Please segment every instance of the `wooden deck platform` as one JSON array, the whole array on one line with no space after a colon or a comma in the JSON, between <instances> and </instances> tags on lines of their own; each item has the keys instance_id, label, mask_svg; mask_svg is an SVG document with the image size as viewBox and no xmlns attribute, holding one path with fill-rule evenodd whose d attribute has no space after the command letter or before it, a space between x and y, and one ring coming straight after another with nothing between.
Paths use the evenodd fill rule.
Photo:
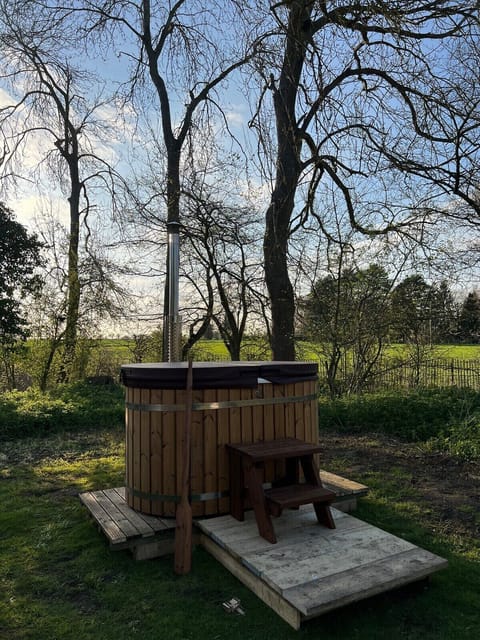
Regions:
<instances>
[{"instance_id":1,"label":"wooden deck platform","mask_svg":"<svg viewBox=\"0 0 480 640\"><path fill-rule=\"evenodd\" d=\"M142 514L131 509L127 504L125 498L125 487L83 493L79 495L81 501L88 510L100 529L106 537L112 550L120 550L129 549L133 554L136 560L143 560L173 553L174 543L175 519L161 518Z\"/></svg>"},{"instance_id":2,"label":"wooden deck platform","mask_svg":"<svg viewBox=\"0 0 480 640\"><path fill-rule=\"evenodd\" d=\"M111 550L122 550L129 549L137 560L149 559L163 555L173 553L173 546L175 523L175 518L162 518L142 514L130 508L125 501L125 487L81 493L79 497L102 532L106 536ZM345 511L350 511L356 508L357 498L364 495L369 491L366 486L327 472L322 470L320 474L324 486L336 492L337 496L336 507ZM194 541L198 541L198 535Z\"/></svg>"},{"instance_id":3,"label":"wooden deck platform","mask_svg":"<svg viewBox=\"0 0 480 640\"><path fill-rule=\"evenodd\" d=\"M412 544L336 509L332 509L337 529L329 529L318 524L311 504L297 510L284 512L274 523L278 543L271 544L259 536L253 512L247 513L243 523L230 516L199 520L196 525L202 530L201 544L232 573L296 630L302 622L343 606L424 578L447 565L445 560Z\"/></svg>"},{"instance_id":4,"label":"wooden deck platform","mask_svg":"<svg viewBox=\"0 0 480 640\"><path fill-rule=\"evenodd\" d=\"M323 486L335 492L337 496L334 502L335 508L346 512L350 512L355 510L357 506L357 499L368 494L368 490L367 486L321 469L320 472L320 478Z\"/></svg>"},{"instance_id":5,"label":"wooden deck platform","mask_svg":"<svg viewBox=\"0 0 480 640\"><path fill-rule=\"evenodd\" d=\"M318 524L312 505L306 505L298 510L286 511L273 521L278 542L273 545L259 536L253 512L247 512L241 523L230 516L197 519L194 523L194 543L200 543L233 574L294 628L298 629L302 622L331 610L424 578L447 565L445 560L347 514L356 504L356 498L368 492L366 487L322 470L321 475L323 483L337 492L338 500L333 510L336 529L329 529ZM138 561L174 553L175 520L144 515L131 509L125 501L125 489L121 488L81 493L80 498L113 550L130 550Z\"/></svg>"}]
</instances>

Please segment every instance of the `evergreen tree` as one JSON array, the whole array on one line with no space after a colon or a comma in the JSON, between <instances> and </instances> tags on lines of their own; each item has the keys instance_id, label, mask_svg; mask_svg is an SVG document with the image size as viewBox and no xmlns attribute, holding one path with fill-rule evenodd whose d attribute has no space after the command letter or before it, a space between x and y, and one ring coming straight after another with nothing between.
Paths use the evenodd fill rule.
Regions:
<instances>
[{"instance_id":1,"label":"evergreen tree","mask_svg":"<svg viewBox=\"0 0 480 640\"><path fill-rule=\"evenodd\" d=\"M460 338L462 342L469 343L478 343L480 340L480 298L477 291L472 291L465 299L461 308L458 325Z\"/></svg>"},{"instance_id":2,"label":"evergreen tree","mask_svg":"<svg viewBox=\"0 0 480 640\"><path fill-rule=\"evenodd\" d=\"M393 332L392 338L398 342L419 344L431 342L432 327L430 322L432 299L432 289L418 273L404 279L394 290L392 294Z\"/></svg>"},{"instance_id":3,"label":"evergreen tree","mask_svg":"<svg viewBox=\"0 0 480 640\"><path fill-rule=\"evenodd\" d=\"M21 299L36 289L39 284L34 272L41 262L40 253L40 244L35 236L29 234L25 227L15 220L13 212L0 202L0 345L6 345L26 336L26 320L21 309Z\"/></svg>"},{"instance_id":4,"label":"evergreen tree","mask_svg":"<svg viewBox=\"0 0 480 640\"><path fill-rule=\"evenodd\" d=\"M444 280L438 285L433 285L431 299L431 312L430 316L432 342L436 344L448 343L452 342L456 339L457 319L457 310L454 297L447 282Z\"/></svg>"}]
</instances>

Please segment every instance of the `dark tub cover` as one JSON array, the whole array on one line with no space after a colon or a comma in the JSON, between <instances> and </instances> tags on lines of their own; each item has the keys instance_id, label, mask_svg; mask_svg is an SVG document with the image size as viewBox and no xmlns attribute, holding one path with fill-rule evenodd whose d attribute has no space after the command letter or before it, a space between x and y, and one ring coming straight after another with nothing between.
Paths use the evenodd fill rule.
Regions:
<instances>
[{"instance_id":1,"label":"dark tub cover","mask_svg":"<svg viewBox=\"0 0 480 640\"><path fill-rule=\"evenodd\" d=\"M318 364L309 362L272 361L262 362L193 362L193 389L202 389L250 388L258 386L259 378L275 384L287 384L317 379ZM147 363L123 365L121 369L121 381L126 387L153 389L183 389L186 385L187 362L178 362L176 363Z\"/></svg>"}]
</instances>

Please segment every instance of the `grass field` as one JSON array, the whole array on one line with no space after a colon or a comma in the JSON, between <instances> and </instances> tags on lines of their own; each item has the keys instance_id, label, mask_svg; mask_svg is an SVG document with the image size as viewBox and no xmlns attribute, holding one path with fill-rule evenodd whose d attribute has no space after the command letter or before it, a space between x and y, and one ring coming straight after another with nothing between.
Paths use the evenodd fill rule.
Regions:
<instances>
[{"instance_id":1,"label":"grass field","mask_svg":"<svg viewBox=\"0 0 480 640\"><path fill-rule=\"evenodd\" d=\"M480 359L480 345L436 345L432 351L431 357L440 358L453 358L461 360L476 360ZM223 358L228 358L228 352L224 344L221 340L209 340L198 342L198 350ZM299 356L310 360L316 360L320 352L318 345L302 341L299 345ZM407 350L406 346L402 344L392 344L386 349L386 357L400 357L404 356ZM246 345L246 349L253 351L253 345L251 343Z\"/></svg>"},{"instance_id":2,"label":"grass field","mask_svg":"<svg viewBox=\"0 0 480 640\"><path fill-rule=\"evenodd\" d=\"M449 568L434 576L429 586L389 593L307 623L298 633L289 627L201 548L194 550L192 574L181 577L174 575L172 557L136 563L127 552L111 552L77 498L80 491L122 485L124 476L123 433L120 429L51 436L41 439L3 444L0 448L0 527L2 543L0 547L0 637L5 640L130 640L137 637L146 640L245 640L289 640L305 638L332 640L474 640L480 634L480 610L477 603L480 590L480 543L467 535L437 526L428 503L412 501L414 490L408 477L396 467L380 475L372 469L355 479L368 481L371 491L356 515L449 559ZM240 597L246 616L230 615L223 611L222 602L233 597ZM333 470L340 471L345 462L337 458Z\"/></svg>"},{"instance_id":3,"label":"grass field","mask_svg":"<svg viewBox=\"0 0 480 640\"><path fill-rule=\"evenodd\" d=\"M480 481L480 395L470 390L454 389L374 394L336 399L321 398L320 427L329 470L369 485L370 492L355 515L448 559L450 568L434 576L428 589L421 588L385 595L307 623L297 634L199 547L194 553L192 573L182 578L174 575L172 557L136 563L127 552L111 552L78 499L78 492L124 485L124 397L120 385L98 386L82 383L60 386L46 395L33 390L0 395L0 639L5 640L158 640L218 640L320 638L328 640L476 640L480 635L480 516L478 485ZM226 615L221 602L239 596L246 616Z\"/></svg>"},{"instance_id":4,"label":"grass field","mask_svg":"<svg viewBox=\"0 0 480 640\"><path fill-rule=\"evenodd\" d=\"M440 358L453 358L461 360L480 360L480 345L436 345L432 351L431 357ZM98 347L116 355L128 362L132 362L134 345L132 341L124 339L102 339ZM200 340L194 348L194 353L220 359L229 359L228 351L222 340ZM318 345L306 342L300 342L298 346L299 356L311 360L316 360L320 352ZM401 344L391 344L386 351L386 356L399 358L405 355L407 347ZM244 356L253 355L256 349L255 341L246 340L244 346ZM265 345L259 346L259 357L265 357Z\"/></svg>"},{"instance_id":5,"label":"grass field","mask_svg":"<svg viewBox=\"0 0 480 640\"><path fill-rule=\"evenodd\" d=\"M161 347L158 334L151 336L140 336L135 339L105 339L80 341L74 379L83 379L87 377L108 376L117 381L122 364L136 362L158 362L161 358ZM17 357L15 367L17 384L24 388L22 380L29 380L33 386L39 386L44 378L43 364L48 350L46 342L29 340ZM480 345L439 345L427 353L428 360L441 359L437 366L445 367L445 363L456 360L455 367L460 369L468 367L468 362L472 362L476 372L480 361ZM371 381L370 390L386 385L395 387L397 383L391 380L385 381L377 376L399 366L399 359L404 361L403 377L408 379L410 366L407 347L403 345L392 345L385 349L385 357ZM202 340L193 347L191 354L195 361L229 360L230 356L222 340ZM265 341L254 338L245 339L240 356L244 360L271 360L271 352ZM324 372L325 357L319 345L300 341L297 345L297 360L320 362L320 371ZM59 373L60 357L58 352L52 363L47 380L47 388L55 387ZM351 363L348 355L341 359L337 377L342 386L342 380L348 380L351 374ZM0 389L9 388L3 373L0 366ZM425 374L428 380L436 375L429 372ZM468 374L476 379L477 373ZM326 384L326 380L321 380L321 384ZM433 379L432 384L438 384Z\"/></svg>"}]
</instances>

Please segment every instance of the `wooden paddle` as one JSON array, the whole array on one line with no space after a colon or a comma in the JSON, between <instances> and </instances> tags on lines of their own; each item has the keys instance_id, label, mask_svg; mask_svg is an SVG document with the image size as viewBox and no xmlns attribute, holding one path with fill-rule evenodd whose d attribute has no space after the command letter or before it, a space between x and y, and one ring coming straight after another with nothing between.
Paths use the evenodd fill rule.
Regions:
<instances>
[{"instance_id":1,"label":"wooden paddle","mask_svg":"<svg viewBox=\"0 0 480 640\"><path fill-rule=\"evenodd\" d=\"M181 498L176 510L175 549L174 567L177 574L186 574L190 572L191 568L192 542L192 511L189 499L190 489L190 459L191 437L192 410L193 398L193 373L192 360L189 358L187 373L184 430L182 464L182 479Z\"/></svg>"}]
</instances>

